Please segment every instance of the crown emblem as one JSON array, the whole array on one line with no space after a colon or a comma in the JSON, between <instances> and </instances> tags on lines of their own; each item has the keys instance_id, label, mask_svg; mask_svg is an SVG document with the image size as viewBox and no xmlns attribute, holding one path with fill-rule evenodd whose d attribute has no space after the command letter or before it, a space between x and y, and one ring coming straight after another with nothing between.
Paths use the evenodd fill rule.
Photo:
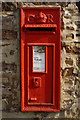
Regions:
<instances>
[{"instance_id":1,"label":"crown emblem","mask_svg":"<svg viewBox=\"0 0 80 120\"><path fill-rule=\"evenodd\" d=\"M47 19L47 17L44 13L40 12L36 17L37 21L35 22L40 23L46 23Z\"/></svg>"}]
</instances>

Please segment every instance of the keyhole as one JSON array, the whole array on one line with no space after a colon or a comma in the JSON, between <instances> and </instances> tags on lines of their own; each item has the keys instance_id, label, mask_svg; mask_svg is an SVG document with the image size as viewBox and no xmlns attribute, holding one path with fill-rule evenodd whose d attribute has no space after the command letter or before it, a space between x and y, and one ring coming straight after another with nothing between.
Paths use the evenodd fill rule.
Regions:
<instances>
[{"instance_id":1,"label":"keyhole","mask_svg":"<svg viewBox=\"0 0 80 120\"><path fill-rule=\"evenodd\" d=\"M35 84L37 84L37 79L35 77Z\"/></svg>"},{"instance_id":2,"label":"keyhole","mask_svg":"<svg viewBox=\"0 0 80 120\"><path fill-rule=\"evenodd\" d=\"M37 82L37 79L35 79L35 82Z\"/></svg>"}]
</instances>

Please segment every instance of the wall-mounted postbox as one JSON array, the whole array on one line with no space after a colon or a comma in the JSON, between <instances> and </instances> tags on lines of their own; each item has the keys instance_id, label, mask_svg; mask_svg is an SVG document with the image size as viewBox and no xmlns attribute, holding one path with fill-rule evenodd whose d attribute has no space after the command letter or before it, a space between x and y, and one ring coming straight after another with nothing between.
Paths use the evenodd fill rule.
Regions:
<instances>
[{"instance_id":1,"label":"wall-mounted postbox","mask_svg":"<svg viewBox=\"0 0 80 120\"><path fill-rule=\"evenodd\" d=\"M60 51L61 44L60 39L60 7L51 7L45 8L47 7L40 7L34 8L30 7L32 8L21 8L21 90L22 88L21 95L21 110L24 111L60 111Z\"/></svg>"}]
</instances>

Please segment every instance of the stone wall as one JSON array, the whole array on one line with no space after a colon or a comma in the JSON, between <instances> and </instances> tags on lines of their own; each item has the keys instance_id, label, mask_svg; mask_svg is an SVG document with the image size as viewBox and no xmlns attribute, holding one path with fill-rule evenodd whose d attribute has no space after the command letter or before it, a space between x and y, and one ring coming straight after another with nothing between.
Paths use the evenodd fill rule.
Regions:
<instances>
[{"instance_id":1,"label":"stone wall","mask_svg":"<svg viewBox=\"0 0 80 120\"><path fill-rule=\"evenodd\" d=\"M48 3L30 3L16 2L10 3L12 2L4 2L6 3L2 3L2 40L3 38L2 45L2 74L3 72L2 79L2 98L3 118L51 118L80 118L80 15L77 5L76 7L76 3ZM56 113L54 112L21 112L20 93L20 81L21 83L20 74L20 36L19 32L20 28L20 22L19 24L20 18L20 7L31 7L31 6L35 7L42 6L48 6L46 7L55 6L61 6L61 28L62 32L61 39L62 43L61 48L61 107L61 111Z\"/></svg>"}]
</instances>

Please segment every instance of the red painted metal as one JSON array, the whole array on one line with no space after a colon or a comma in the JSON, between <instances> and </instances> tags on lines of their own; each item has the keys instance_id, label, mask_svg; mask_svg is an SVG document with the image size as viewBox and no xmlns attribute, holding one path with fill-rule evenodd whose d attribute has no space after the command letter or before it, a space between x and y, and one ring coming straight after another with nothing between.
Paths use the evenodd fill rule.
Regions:
<instances>
[{"instance_id":1,"label":"red painted metal","mask_svg":"<svg viewBox=\"0 0 80 120\"><path fill-rule=\"evenodd\" d=\"M53 111L55 112L60 111L60 69L61 47L61 43L60 39L61 35L60 28L60 7L42 7L34 8L30 7L32 8L21 8L21 110L24 111ZM33 71L33 46L44 46L45 48L45 71Z\"/></svg>"}]
</instances>

